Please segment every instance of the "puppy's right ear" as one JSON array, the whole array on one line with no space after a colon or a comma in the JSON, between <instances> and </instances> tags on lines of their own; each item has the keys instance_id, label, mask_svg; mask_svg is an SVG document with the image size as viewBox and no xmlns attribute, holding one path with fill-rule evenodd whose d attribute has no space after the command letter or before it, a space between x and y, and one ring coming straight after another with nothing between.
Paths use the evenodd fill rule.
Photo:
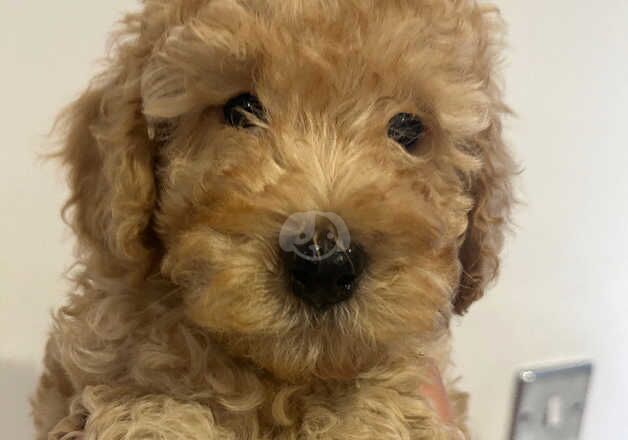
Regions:
<instances>
[{"instance_id":1,"label":"puppy's right ear","mask_svg":"<svg viewBox=\"0 0 628 440\"><path fill-rule=\"evenodd\" d=\"M129 58L128 54L122 65L117 64L92 82L89 88L61 116L59 122L65 141L59 156L67 167L71 195L64 209L64 216L78 236L80 257L90 270L106 277L130 277L142 276L150 264L152 249L147 243L152 212L155 201L155 188L153 172L153 151L142 112L139 79L142 60Z\"/></svg>"},{"instance_id":2,"label":"puppy's right ear","mask_svg":"<svg viewBox=\"0 0 628 440\"><path fill-rule=\"evenodd\" d=\"M203 0L144 0L142 11L126 16L113 46L115 50L104 73L94 79L86 91L60 117L58 127L62 130L64 142L58 155L69 170L70 197L64 210L65 217L78 236L80 257L90 274L111 278L125 278L127 286L130 281L141 281L155 262L159 248L151 226L156 199L154 168L157 151L168 135L162 132L164 121L182 112L181 107L189 108L181 68L176 56L182 47L202 48L201 55L209 52L204 45L180 43L186 38L198 37L193 29L183 36L182 28L208 4Z\"/></svg>"},{"instance_id":3,"label":"puppy's right ear","mask_svg":"<svg viewBox=\"0 0 628 440\"><path fill-rule=\"evenodd\" d=\"M114 40L114 54L107 60L108 66L104 72L93 80L87 90L61 114L57 126L64 142L58 155L67 167L71 195L64 209L64 217L78 236L80 257L90 273L100 276L136 280L143 278L153 261L156 248L150 225L156 196L153 167L158 141L153 140L143 113L142 76L156 44L164 39L168 30L182 21L194 11L190 2L145 1L141 12L127 15L121 23L122 27Z\"/></svg>"}]
</instances>

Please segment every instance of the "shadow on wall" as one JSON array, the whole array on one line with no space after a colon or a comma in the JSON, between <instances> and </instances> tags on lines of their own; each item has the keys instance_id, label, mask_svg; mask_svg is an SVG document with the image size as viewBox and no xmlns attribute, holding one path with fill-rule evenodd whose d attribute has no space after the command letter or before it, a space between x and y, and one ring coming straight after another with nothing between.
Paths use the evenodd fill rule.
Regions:
<instances>
[{"instance_id":1,"label":"shadow on wall","mask_svg":"<svg viewBox=\"0 0 628 440\"><path fill-rule=\"evenodd\" d=\"M0 359L0 426L2 426L2 438L11 439L32 439L34 435L33 423L30 414L30 410L29 399L35 389L38 378L38 372L35 366L24 362L11 361Z\"/></svg>"}]
</instances>

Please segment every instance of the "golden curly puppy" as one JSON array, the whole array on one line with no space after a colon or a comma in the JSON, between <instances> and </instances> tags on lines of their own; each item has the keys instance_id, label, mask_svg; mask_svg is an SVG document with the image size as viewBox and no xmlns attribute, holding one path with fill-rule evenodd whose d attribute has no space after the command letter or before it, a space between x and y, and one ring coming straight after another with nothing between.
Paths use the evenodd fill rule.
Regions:
<instances>
[{"instance_id":1,"label":"golden curly puppy","mask_svg":"<svg viewBox=\"0 0 628 440\"><path fill-rule=\"evenodd\" d=\"M141 12L125 17L106 69L62 116L66 139L60 155L69 169L71 224L80 241L76 291L56 316L46 355L45 370L33 404L39 439L184 439L188 440L243 439L450 439L464 435L464 395L449 389L455 412L450 425L441 421L419 391L434 363L443 373L447 366L449 323L453 313L462 314L496 275L503 233L510 212L513 163L502 141L500 117L506 112L493 70L500 40L497 9L466 0L144 0Z\"/></svg>"}]
</instances>

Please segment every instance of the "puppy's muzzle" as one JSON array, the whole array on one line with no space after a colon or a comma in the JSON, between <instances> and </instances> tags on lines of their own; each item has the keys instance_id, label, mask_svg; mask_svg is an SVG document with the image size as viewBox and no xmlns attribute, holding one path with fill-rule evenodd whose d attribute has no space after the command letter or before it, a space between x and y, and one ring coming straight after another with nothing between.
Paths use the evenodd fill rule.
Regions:
<instances>
[{"instance_id":1,"label":"puppy's muzzle","mask_svg":"<svg viewBox=\"0 0 628 440\"><path fill-rule=\"evenodd\" d=\"M361 246L354 243L347 245L338 235L335 226L327 221L321 221L316 223L313 230L309 230L305 240L303 232L296 232L293 241L295 245L290 251L282 250L283 258L290 288L295 295L317 309L324 310L351 298L365 266L366 256Z\"/></svg>"}]
</instances>

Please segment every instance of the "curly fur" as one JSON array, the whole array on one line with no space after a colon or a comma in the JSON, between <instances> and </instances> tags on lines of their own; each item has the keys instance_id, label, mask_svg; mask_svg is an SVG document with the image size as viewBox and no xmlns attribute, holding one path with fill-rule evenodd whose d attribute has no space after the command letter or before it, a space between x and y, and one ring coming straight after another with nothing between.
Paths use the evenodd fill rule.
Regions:
<instances>
[{"instance_id":1,"label":"curly fur","mask_svg":"<svg viewBox=\"0 0 628 440\"><path fill-rule=\"evenodd\" d=\"M497 275L499 255L512 201L510 180L514 167L501 135L501 117L506 112L494 72L501 36L498 10L469 0L287 0L144 0L142 11L125 17L105 70L61 117L65 143L59 155L68 168L71 196L65 211L78 239L79 266L75 292L56 316L45 359L46 368L32 406L40 439L445 439L464 429L465 396L450 388L457 415L454 426L444 426L417 392L426 374L427 358L436 359L442 371L448 366L449 321L453 313L463 314ZM371 263L353 299L325 313L315 313L287 290L278 254L278 232L289 214L310 210L334 211L349 223L353 238L367 247ZM255 129L239 131L222 123L221 107L230 97L253 90L267 109L268 121L254 120ZM418 154L410 155L386 136L386 124L395 113L404 112L419 114L428 128Z\"/></svg>"}]
</instances>

